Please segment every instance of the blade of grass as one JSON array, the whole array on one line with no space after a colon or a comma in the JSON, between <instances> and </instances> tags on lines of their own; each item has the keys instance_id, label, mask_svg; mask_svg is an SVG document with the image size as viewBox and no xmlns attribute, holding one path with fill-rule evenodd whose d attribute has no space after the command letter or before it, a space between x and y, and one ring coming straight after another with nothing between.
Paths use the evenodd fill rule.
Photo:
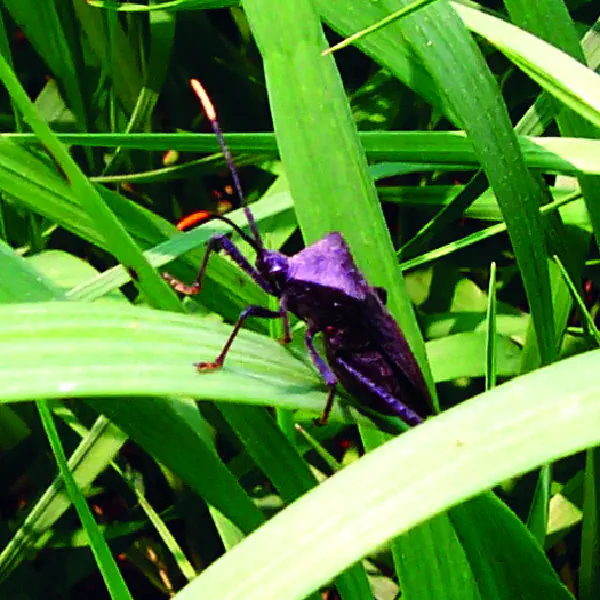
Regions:
<instances>
[{"instance_id":1,"label":"blade of grass","mask_svg":"<svg viewBox=\"0 0 600 600\"><path fill-rule=\"evenodd\" d=\"M262 409L253 407L231 406L224 405L219 408L226 419L232 427L250 455L259 467L267 475L286 503L294 500L319 484L307 465L298 454L293 445L268 414ZM337 578L336 585L344 598L358 598L367 600L374 597L366 574L360 565L355 565Z\"/></svg>"},{"instance_id":2,"label":"blade of grass","mask_svg":"<svg viewBox=\"0 0 600 600\"><path fill-rule=\"evenodd\" d=\"M506 223L498 223L483 230L449 243L415 258L401 263L401 269L404 271L423 265L478 242L503 232L507 230ZM581 193L577 192L569 196L561 198L545 205L540 208L540 213L544 215L561 207L576 199L581 197Z\"/></svg>"},{"instance_id":3,"label":"blade of grass","mask_svg":"<svg viewBox=\"0 0 600 600\"><path fill-rule=\"evenodd\" d=\"M323 51L321 55L326 56L356 42L361 39L381 29L398 19L406 17L436 0L415 0L415 1L382 19L376 23L350 36L338 44Z\"/></svg>"},{"instance_id":4,"label":"blade of grass","mask_svg":"<svg viewBox=\"0 0 600 600\"><path fill-rule=\"evenodd\" d=\"M536 3L532 3L521 0L507 0L505 4L511 18L518 25L555 46L585 65L585 58L579 40L577 31L566 6L562 0L546 0ZM574 278L580 279L587 249L585 240L581 245L563 242L568 236L567 232L556 226L554 238L549 239L554 251L559 253ZM562 338L572 307L572 303L565 283L551 272L555 313L555 329L558 341ZM597 177L587 177L582 176L578 178L597 243L600 239L600 193L598 187L599 181ZM561 135L565 136L597 138L597 129L572 111L563 109L558 112L556 120ZM525 343L524 360L524 369L532 369L540 363L534 359L539 353L535 350L530 350L529 345L535 345L535 339L529 336ZM538 539L545 534L545 522L544 529L539 528ZM549 496L549 488L545 495ZM545 509L544 516L548 515Z\"/></svg>"},{"instance_id":5,"label":"blade of grass","mask_svg":"<svg viewBox=\"0 0 600 600\"><path fill-rule=\"evenodd\" d=\"M599 470L600 462L600 448L587 449L586 456L584 490L581 554L581 563L579 573L579 600L592 600L597 597L600 592L600 554L598 550L600 543L600 475Z\"/></svg>"},{"instance_id":6,"label":"blade of grass","mask_svg":"<svg viewBox=\"0 0 600 600\"><path fill-rule=\"evenodd\" d=\"M458 3L452 3L453 7L469 29L479 34L501 51L522 70L542 87L575 112L596 126L600 126L600 77L587 67L555 47L513 25L477 10Z\"/></svg>"},{"instance_id":7,"label":"blade of grass","mask_svg":"<svg viewBox=\"0 0 600 600\"><path fill-rule=\"evenodd\" d=\"M490 271L488 289L488 306L486 315L487 325L487 346L486 359L485 382L485 389L490 390L496 386L497 352L496 300L496 263L492 262L490 266Z\"/></svg>"},{"instance_id":8,"label":"blade of grass","mask_svg":"<svg viewBox=\"0 0 600 600\"><path fill-rule=\"evenodd\" d=\"M600 346L600 330L598 330L593 317L587 307L577 287L571 278L558 256L554 254L553 258L565 282L580 313L580 316L584 319L587 330L595 340L596 344Z\"/></svg>"},{"instance_id":9,"label":"blade of grass","mask_svg":"<svg viewBox=\"0 0 600 600\"><path fill-rule=\"evenodd\" d=\"M545 0L541 3L525 3L520 0L507 0L505 4L511 17L515 23L544 39L585 64L585 60L579 42L577 33L564 3L559 0ZM552 465L545 465L540 470L533 500L530 507L527 524L535 537L542 546L546 536L552 478ZM560 132L566 136L594 137L596 132L590 124L571 112L563 110L557 116L557 122ZM557 334L561 335L567 324L572 305L564 282L561 278L553 284L556 319L555 326ZM579 182L588 208L593 228L597 236L600 232L598 219L599 213L597 207L600 198L596 179L581 177ZM574 276L580 277L584 256L582 251L576 256L574 251L561 248L564 260L568 260ZM528 337L524 350L524 368L529 369L537 366L536 355L529 346L535 343L533 339ZM551 273L553 280L558 279Z\"/></svg>"},{"instance_id":10,"label":"blade of grass","mask_svg":"<svg viewBox=\"0 0 600 600\"><path fill-rule=\"evenodd\" d=\"M317 16L307 0L292 3L270 2L268 11L262 1L250 0L242 4L263 58L271 108L277 139L305 242L310 243L332 230L339 230L349 244L356 260L371 284L386 286L390 309L399 322L420 364L426 368L424 348L411 305L404 290L374 186L368 174L364 152L360 145L339 75L332 57L321 57L320 53L327 45ZM273 17L281 24L280 28L272 28ZM345 217L340 220L342 206Z\"/></svg>"},{"instance_id":11,"label":"blade of grass","mask_svg":"<svg viewBox=\"0 0 600 600\"><path fill-rule=\"evenodd\" d=\"M47 541L49 532L58 520L71 505L69 498L64 494L63 483L57 479L48 488L32 508L19 529L14 533L10 541L3 549L0 555L0 580L4 580L27 556L31 556L32 551L41 549ZM68 461L68 467L77 485L82 488L89 486L118 452L128 437L101 417L94 425L87 436L83 439Z\"/></svg>"},{"instance_id":12,"label":"blade of grass","mask_svg":"<svg viewBox=\"0 0 600 600\"><path fill-rule=\"evenodd\" d=\"M437 169L477 168L480 163L472 145L462 131L431 132L411 131L395 132L369 131L359 133L359 139L371 160L387 160L430 165ZM528 167L551 173L600 175L599 140L592 139L539 137L533 138L522 136L517 139ZM214 135L202 134L135 134L128 135L118 134L61 134L56 137L67 144L113 148L118 146L149 151L161 151L171 149L181 151L199 151L214 152L217 147ZM252 152L264 157L277 157L277 145L272 133L225 133L225 140L232 151ZM30 134L15 134L5 133L2 142L36 143L35 137Z\"/></svg>"},{"instance_id":13,"label":"blade of grass","mask_svg":"<svg viewBox=\"0 0 600 600\"><path fill-rule=\"evenodd\" d=\"M301 598L368 551L446 508L509 477L529 470L533 467L598 443L600 439L600 405L597 401L596 369L600 358L600 351L593 351L549 366L500 386L433 419L384 445L334 476L283 511L212 566L177 595L178 600L218 593L247 600L266 597ZM512 597L537 598L544 580L546 597L565 598L571 597L553 573L543 553L529 536L519 541L527 545L530 558L527 569L520 568L523 577L513 590L521 590ZM306 527L307 518L324 509L330 517L311 528ZM497 535L487 539L492 546L499 539ZM526 402L534 394L537 403ZM499 510L508 510L497 501ZM238 573L233 582L231 572Z\"/></svg>"},{"instance_id":14,"label":"blade of grass","mask_svg":"<svg viewBox=\"0 0 600 600\"><path fill-rule=\"evenodd\" d=\"M547 324L553 320L543 228L537 208L543 203L542 193L529 174L517 149L516 139L498 88L480 54L455 12L445 3L439 2L398 23L400 29L449 101L469 135L490 183L497 196L522 276L543 360L548 363L554 355L554 334Z\"/></svg>"},{"instance_id":15,"label":"blade of grass","mask_svg":"<svg viewBox=\"0 0 600 600\"><path fill-rule=\"evenodd\" d=\"M21 302L39 302L54 299L62 299L62 292L23 258L17 255L4 241L0 240L0 259L2 263L3 276L0 280L0 303Z\"/></svg>"},{"instance_id":16,"label":"blade of grass","mask_svg":"<svg viewBox=\"0 0 600 600\"><path fill-rule=\"evenodd\" d=\"M199 377L193 362L218 353L232 328L211 318L197 318L128 307L124 302L7 304L0 307L0 347L7 356L0 368L1 383L0 402L20 402L33 398L103 397L108 394L153 396L162 395L173 396L173 382L178 381L178 395L311 411L313 416L322 412L324 387L313 367L303 354L301 361L268 337L248 331L241 332L222 370ZM481 357L485 349L485 332L466 332L431 341L428 345L438 380L484 376L484 368ZM516 373L517 348L507 337L499 340L499 369L504 375ZM351 422L340 408L332 412L332 421ZM447 359L459 351L464 355L461 364Z\"/></svg>"},{"instance_id":17,"label":"blade of grass","mask_svg":"<svg viewBox=\"0 0 600 600\"><path fill-rule=\"evenodd\" d=\"M266 4L255 0L243 0L242 5L263 59L270 104L278 145L294 201L300 227L307 245L331 230L340 231L351 248L354 258L372 285L383 285L388 291L388 305L403 331L424 373L430 389L435 393L425 354L423 341L393 253L393 249L373 182L368 172L365 154L361 146L339 75L331 56L321 57L320 53L326 48L326 41L318 18L311 3L305 0L284 3L273 1ZM272 28L273 18L280 26Z\"/></svg>"},{"instance_id":18,"label":"blade of grass","mask_svg":"<svg viewBox=\"0 0 600 600\"><path fill-rule=\"evenodd\" d=\"M100 0L88 0L89 6L114 10L121 12L140 12L144 13L159 10L170 10L174 11L181 10L210 9L229 7L237 5L240 0L169 0L150 5L131 3L115 6L111 3Z\"/></svg>"},{"instance_id":19,"label":"blade of grass","mask_svg":"<svg viewBox=\"0 0 600 600\"><path fill-rule=\"evenodd\" d=\"M307 441L310 446L328 466L332 473L338 472L342 469L342 465L329 453L315 437L300 424L295 424L296 431Z\"/></svg>"},{"instance_id":20,"label":"blade of grass","mask_svg":"<svg viewBox=\"0 0 600 600\"><path fill-rule=\"evenodd\" d=\"M79 516L81 522L89 540L90 546L111 598L122 600L132 599L132 598L108 546L96 522L93 517L90 509L68 466L65 454L49 408L42 400L37 405L43 426L45 430L67 492Z\"/></svg>"},{"instance_id":21,"label":"blade of grass","mask_svg":"<svg viewBox=\"0 0 600 600\"><path fill-rule=\"evenodd\" d=\"M542 465L539 471L532 501L530 505L527 521L527 526L531 532L532 536L536 539L539 545L543 548L545 544L545 540L548 524L549 504L551 496L552 470L552 465Z\"/></svg>"}]
</instances>

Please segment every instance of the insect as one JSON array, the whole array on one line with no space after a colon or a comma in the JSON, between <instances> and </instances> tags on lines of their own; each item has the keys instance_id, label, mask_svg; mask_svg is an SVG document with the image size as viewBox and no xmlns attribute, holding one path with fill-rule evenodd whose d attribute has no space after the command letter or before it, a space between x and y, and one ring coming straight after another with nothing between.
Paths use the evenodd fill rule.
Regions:
<instances>
[{"instance_id":1,"label":"insect","mask_svg":"<svg viewBox=\"0 0 600 600\"><path fill-rule=\"evenodd\" d=\"M291 257L265 248L253 216L245 200L231 154L226 145L216 117L216 112L205 90L197 80L190 82L213 128L227 162L249 225L250 236L224 215L212 215L231 226L257 253L254 267L225 234L217 234L209 239L205 255L195 282L188 286L164 272L163 277L173 288L181 293L192 295L199 292L211 253L223 251L267 293L279 299L279 311L256 305L248 306L241 314L222 350L214 361L194 363L200 371L221 368L230 348L245 320L250 317L283 320L284 342L291 342L288 312L306 322L305 343L312 361L329 388L328 399L319 423L326 423L333 404L338 384L342 384L360 403L383 414L396 415L409 425L419 424L431 412L432 402L420 368L401 330L385 306L386 293L383 288L371 287L360 272L341 233L334 231ZM314 336L322 333L326 360L319 353L314 344Z\"/></svg>"}]
</instances>

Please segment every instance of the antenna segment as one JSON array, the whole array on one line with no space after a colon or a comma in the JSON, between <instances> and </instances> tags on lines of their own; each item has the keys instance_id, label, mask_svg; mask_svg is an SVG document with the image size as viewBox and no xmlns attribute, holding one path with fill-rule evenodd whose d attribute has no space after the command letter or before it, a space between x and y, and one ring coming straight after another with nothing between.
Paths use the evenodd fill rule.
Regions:
<instances>
[{"instance_id":1,"label":"antenna segment","mask_svg":"<svg viewBox=\"0 0 600 600\"><path fill-rule=\"evenodd\" d=\"M190 83L194 92L198 98L202 106L204 113L210 122L218 141L231 173L235 189L249 224L250 230L258 248L263 250L263 244L257 228L255 220L248 206L242 190L238 175L233 160L232 156L225 142L221 129L217 120L216 112L215 108L206 91L197 79L191 79Z\"/></svg>"}]
</instances>

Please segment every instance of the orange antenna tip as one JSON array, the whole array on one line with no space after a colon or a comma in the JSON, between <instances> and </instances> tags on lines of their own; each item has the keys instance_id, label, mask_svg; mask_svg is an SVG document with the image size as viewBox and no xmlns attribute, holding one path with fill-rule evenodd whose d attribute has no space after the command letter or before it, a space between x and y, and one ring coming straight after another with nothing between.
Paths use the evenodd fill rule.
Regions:
<instances>
[{"instance_id":1,"label":"orange antenna tip","mask_svg":"<svg viewBox=\"0 0 600 600\"><path fill-rule=\"evenodd\" d=\"M191 79L190 83L194 92L200 101L202 105L204 111L209 120L216 121L216 111L206 91L201 84L199 80L195 79Z\"/></svg>"}]
</instances>

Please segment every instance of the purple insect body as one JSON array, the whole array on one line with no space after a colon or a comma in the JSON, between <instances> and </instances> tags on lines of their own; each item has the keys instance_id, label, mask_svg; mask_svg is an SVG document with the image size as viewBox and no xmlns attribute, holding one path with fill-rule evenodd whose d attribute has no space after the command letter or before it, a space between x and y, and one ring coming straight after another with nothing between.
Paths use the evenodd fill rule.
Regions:
<instances>
[{"instance_id":1,"label":"purple insect body","mask_svg":"<svg viewBox=\"0 0 600 600\"><path fill-rule=\"evenodd\" d=\"M261 306L249 306L241 314L216 361L195 363L199 370L220 368L243 323L250 316L283 320L286 341L290 341L288 310L307 323L305 342L312 360L329 388L327 403L319 422L325 423L332 408L338 381L346 388L359 403L383 414L396 415L409 425L420 424L425 416L432 414L432 401L420 368L401 330L385 306L385 289L370 286L359 270L341 233L333 232L291 257L264 248L252 214L245 202L231 156L225 144L217 122L214 108L200 84L193 80L193 86L214 129L232 173L234 183L249 222L251 235L247 234L225 216L213 216L227 223L257 251L256 265L252 266L225 235L217 234L210 239L196 282L189 287L165 273L162 277L181 293L194 294L199 292L211 251L222 251L247 273L269 294L279 298L279 311L273 311ZM322 333L327 361L320 356L313 343L313 337Z\"/></svg>"}]
</instances>

